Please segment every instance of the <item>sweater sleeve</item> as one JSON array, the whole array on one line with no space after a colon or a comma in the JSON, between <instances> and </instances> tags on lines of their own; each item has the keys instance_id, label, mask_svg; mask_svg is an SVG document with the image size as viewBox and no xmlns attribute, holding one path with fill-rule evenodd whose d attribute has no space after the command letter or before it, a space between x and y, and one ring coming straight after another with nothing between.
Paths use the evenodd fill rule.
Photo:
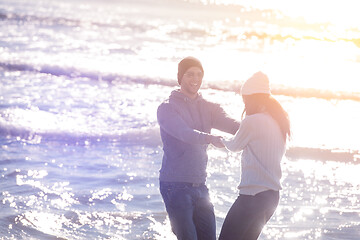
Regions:
<instances>
[{"instance_id":1,"label":"sweater sleeve","mask_svg":"<svg viewBox=\"0 0 360 240\"><path fill-rule=\"evenodd\" d=\"M226 140L223 140L223 142L226 148L230 151L234 152L238 152L244 149L247 144L248 144L251 138L252 133L250 124L249 119L246 118L241 122L239 130L236 132L235 136L230 139Z\"/></svg>"},{"instance_id":2,"label":"sweater sleeve","mask_svg":"<svg viewBox=\"0 0 360 240\"><path fill-rule=\"evenodd\" d=\"M205 133L189 127L179 114L174 110L170 104L162 104L158 107L157 114L157 119L161 129L170 135L184 142L192 144L209 144L208 139L209 134Z\"/></svg>"},{"instance_id":3,"label":"sweater sleeve","mask_svg":"<svg viewBox=\"0 0 360 240\"><path fill-rule=\"evenodd\" d=\"M237 131L239 128L240 123L228 116L227 114L219 104L214 104L213 107L213 116L214 118L212 127L221 131L229 133L234 135Z\"/></svg>"}]
</instances>

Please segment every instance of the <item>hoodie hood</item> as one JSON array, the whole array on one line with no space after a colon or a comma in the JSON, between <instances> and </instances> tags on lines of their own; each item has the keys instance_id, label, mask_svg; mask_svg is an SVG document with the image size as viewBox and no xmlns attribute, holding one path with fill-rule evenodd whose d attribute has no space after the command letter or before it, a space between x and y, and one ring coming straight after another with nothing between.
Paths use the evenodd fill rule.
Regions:
<instances>
[{"instance_id":1,"label":"hoodie hood","mask_svg":"<svg viewBox=\"0 0 360 240\"><path fill-rule=\"evenodd\" d=\"M192 99L188 97L182 93L181 93L179 89L171 92L171 94L169 98L169 100L173 100L178 101L176 100L181 100L185 102L194 103L204 100L201 94L199 93L197 93L197 97L194 99Z\"/></svg>"}]
</instances>

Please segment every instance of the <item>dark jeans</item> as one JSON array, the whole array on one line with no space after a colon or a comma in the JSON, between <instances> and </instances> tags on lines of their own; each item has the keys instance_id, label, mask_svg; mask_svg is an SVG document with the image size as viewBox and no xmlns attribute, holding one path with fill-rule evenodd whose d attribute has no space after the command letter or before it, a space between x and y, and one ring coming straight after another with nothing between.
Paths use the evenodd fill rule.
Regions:
<instances>
[{"instance_id":1,"label":"dark jeans","mask_svg":"<svg viewBox=\"0 0 360 240\"><path fill-rule=\"evenodd\" d=\"M270 190L259 193L254 196L248 195L239 195L239 196L230 209L225 219L219 238L219 240L256 240L260 234L263 227L271 217L276 209L279 202L279 192Z\"/></svg>"},{"instance_id":2,"label":"dark jeans","mask_svg":"<svg viewBox=\"0 0 360 240\"><path fill-rule=\"evenodd\" d=\"M213 205L210 201L208 190L205 184L198 185L194 185L190 183L160 182L160 191L163 198L173 231L179 240L216 240L216 225Z\"/></svg>"}]
</instances>

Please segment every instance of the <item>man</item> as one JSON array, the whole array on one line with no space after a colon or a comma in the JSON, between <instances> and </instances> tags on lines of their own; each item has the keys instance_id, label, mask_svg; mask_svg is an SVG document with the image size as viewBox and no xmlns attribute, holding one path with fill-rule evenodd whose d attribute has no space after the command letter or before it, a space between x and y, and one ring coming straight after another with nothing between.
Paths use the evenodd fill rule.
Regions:
<instances>
[{"instance_id":1,"label":"man","mask_svg":"<svg viewBox=\"0 0 360 240\"><path fill-rule=\"evenodd\" d=\"M178 65L178 82L181 89L172 91L171 96L158 107L157 115L164 152L162 164L160 171L160 190L169 216L173 231L178 239L199 240L211 240L216 238L216 228L214 212L214 207L210 201L208 189L205 184L206 178L206 167L208 159L206 150L209 144L219 147L224 147L219 136L209 134L212 128L233 134L239 129L239 123L228 117L220 105L205 100L198 92L201 86L204 73L203 67L199 60L193 57L186 57Z\"/></svg>"}]
</instances>

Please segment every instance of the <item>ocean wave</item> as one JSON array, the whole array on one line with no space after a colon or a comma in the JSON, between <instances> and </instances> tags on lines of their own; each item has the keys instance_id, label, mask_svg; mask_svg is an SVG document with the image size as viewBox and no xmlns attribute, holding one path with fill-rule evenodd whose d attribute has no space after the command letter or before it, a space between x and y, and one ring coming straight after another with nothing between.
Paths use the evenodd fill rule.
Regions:
<instances>
[{"instance_id":1,"label":"ocean wave","mask_svg":"<svg viewBox=\"0 0 360 240\"><path fill-rule=\"evenodd\" d=\"M225 28L221 28L222 34L225 40L231 42L241 40L250 40L254 38L263 40L266 39L273 41L278 41L283 42L287 40L311 40L333 42L334 38L332 35L320 37L309 32L293 35L290 33L286 34L278 32L269 32L265 29L260 29L256 28L256 30L247 29L244 21L254 21L254 24L264 21L280 27L287 27L290 25L295 28L307 29L321 31L322 29L330 27L330 23L309 23L303 20L290 18L282 15L283 20L278 19L280 13L275 10L248 9L240 5L231 5L227 6L216 6L222 11L227 10L231 16L236 17L242 20L235 23L244 28L239 31L228 30ZM0 11L0 21L31 22L38 25L51 26L86 27L93 26L101 28L113 28L125 30L130 30L134 33L142 33L147 31L156 30L158 27L149 22L139 22L121 21L105 22L83 19L78 19L65 17L47 16L42 16L9 12ZM203 28L202 25L192 25L188 27L184 26L180 26L167 33L177 38L182 37L189 39L211 35L215 34L211 30ZM342 41L351 42L360 48L360 38L340 37L336 40ZM207 9L207 6L196 6L199 8L203 8Z\"/></svg>"},{"instance_id":2,"label":"ocean wave","mask_svg":"<svg viewBox=\"0 0 360 240\"><path fill-rule=\"evenodd\" d=\"M131 31L142 32L156 27L149 25L139 24L127 22L105 22L97 21L99 22L80 19L76 19L63 17L45 16L39 16L35 15L23 14L8 12L0 12L0 21L13 21L21 23L29 22L30 23L34 23L38 25L51 26L56 26L79 27L84 27L93 26L103 28L129 29L131 29Z\"/></svg>"},{"instance_id":3,"label":"ocean wave","mask_svg":"<svg viewBox=\"0 0 360 240\"><path fill-rule=\"evenodd\" d=\"M49 17L43 16L45 17L33 15L20 14L7 12L0 12L0 20L5 21L29 22L37 22L41 24L52 25L61 25L76 26L80 25L81 22L78 20L63 18L58 17L58 18L53 17Z\"/></svg>"},{"instance_id":4,"label":"ocean wave","mask_svg":"<svg viewBox=\"0 0 360 240\"><path fill-rule=\"evenodd\" d=\"M21 140L29 144L37 144L49 142L54 142L84 146L89 146L99 144L105 144L109 143L114 145L123 146L141 146L157 148L162 146L159 129L158 127L151 127L132 129L116 133L100 134L92 134L68 132L35 132L28 129L11 126L0 125L0 136L6 137L9 139L13 138L17 141ZM355 163L360 162L360 151L354 150L328 149L292 146L286 151L286 157L293 160L300 159L309 159L323 161L350 162Z\"/></svg>"},{"instance_id":5,"label":"ocean wave","mask_svg":"<svg viewBox=\"0 0 360 240\"><path fill-rule=\"evenodd\" d=\"M309 159L323 161L349 162L353 162L358 163L360 162L360 152L355 150L328 149L315 148L299 147L291 147L287 150L286 155L286 157L290 159Z\"/></svg>"},{"instance_id":6,"label":"ocean wave","mask_svg":"<svg viewBox=\"0 0 360 240\"><path fill-rule=\"evenodd\" d=\"M71 78L87 78L96 81L104 81L116 83L132 83L148 85L159 85L173 87L177 87L177 82L172 79L149 78L128 76L114 73L107 73L96 71L78 69L75 67L65 67L53 65L43 65L39 66L23 63L12 63L0 62L0 67L6 71L28 71L53 75L54 76L65 76ZM360 101L360 93L358 92L330 91L332 90L312 89L307 88L291 87L278 85L272 87L272 94L277 95L282 95L292 97L313 98L317 98L329 100L335 99L338 100L349 100ZM225 91L238 92L241 87L241 82L232 80L222 80L214 82L205 82L203 85L204 88L208 88L216 90Z\"/></svg>"},{"instance_id":7,"label":"ocean wave","mask_svg":"<svg viewBox=\"0 0 360 240\"><path fill-rule=\"evenodd\" d=\"M127 82L138 83L147 85L154 84L168 86L177 86L177 82L172 80L162 79L157 79L133 77L126 76L114 73L107 73L96 71L86 71L78 69L74 67L64 67L53 65L47 65L35 66L30 64L22 63L8 63L0 62L0 67L6 71L27 71L48 74L55 76L64 76L72 78L87 78L93 80L100 80L110 82L120 82L129 83Z\"/></svg>"},{"instance_id":8,"label":"ocean wave","mask_svg":"<svg viewBox=\"0 0 360 240\"><path fill-rule=\"evenodd\" d=\"M112 143L116 145L130 146L139 145L154 147L161 145L159 129L156 127L136 128L110 133L97 133L99 134L81 132L60 130L58 131L53 130L43 131L35 131L25 127L15 126L8 123L0 123L0 136L18 141L23 141L29 144L39 144L43 142L61 142L65 144L84 145L89 145L101 143Z\"/></svg>"}]
</instances>

